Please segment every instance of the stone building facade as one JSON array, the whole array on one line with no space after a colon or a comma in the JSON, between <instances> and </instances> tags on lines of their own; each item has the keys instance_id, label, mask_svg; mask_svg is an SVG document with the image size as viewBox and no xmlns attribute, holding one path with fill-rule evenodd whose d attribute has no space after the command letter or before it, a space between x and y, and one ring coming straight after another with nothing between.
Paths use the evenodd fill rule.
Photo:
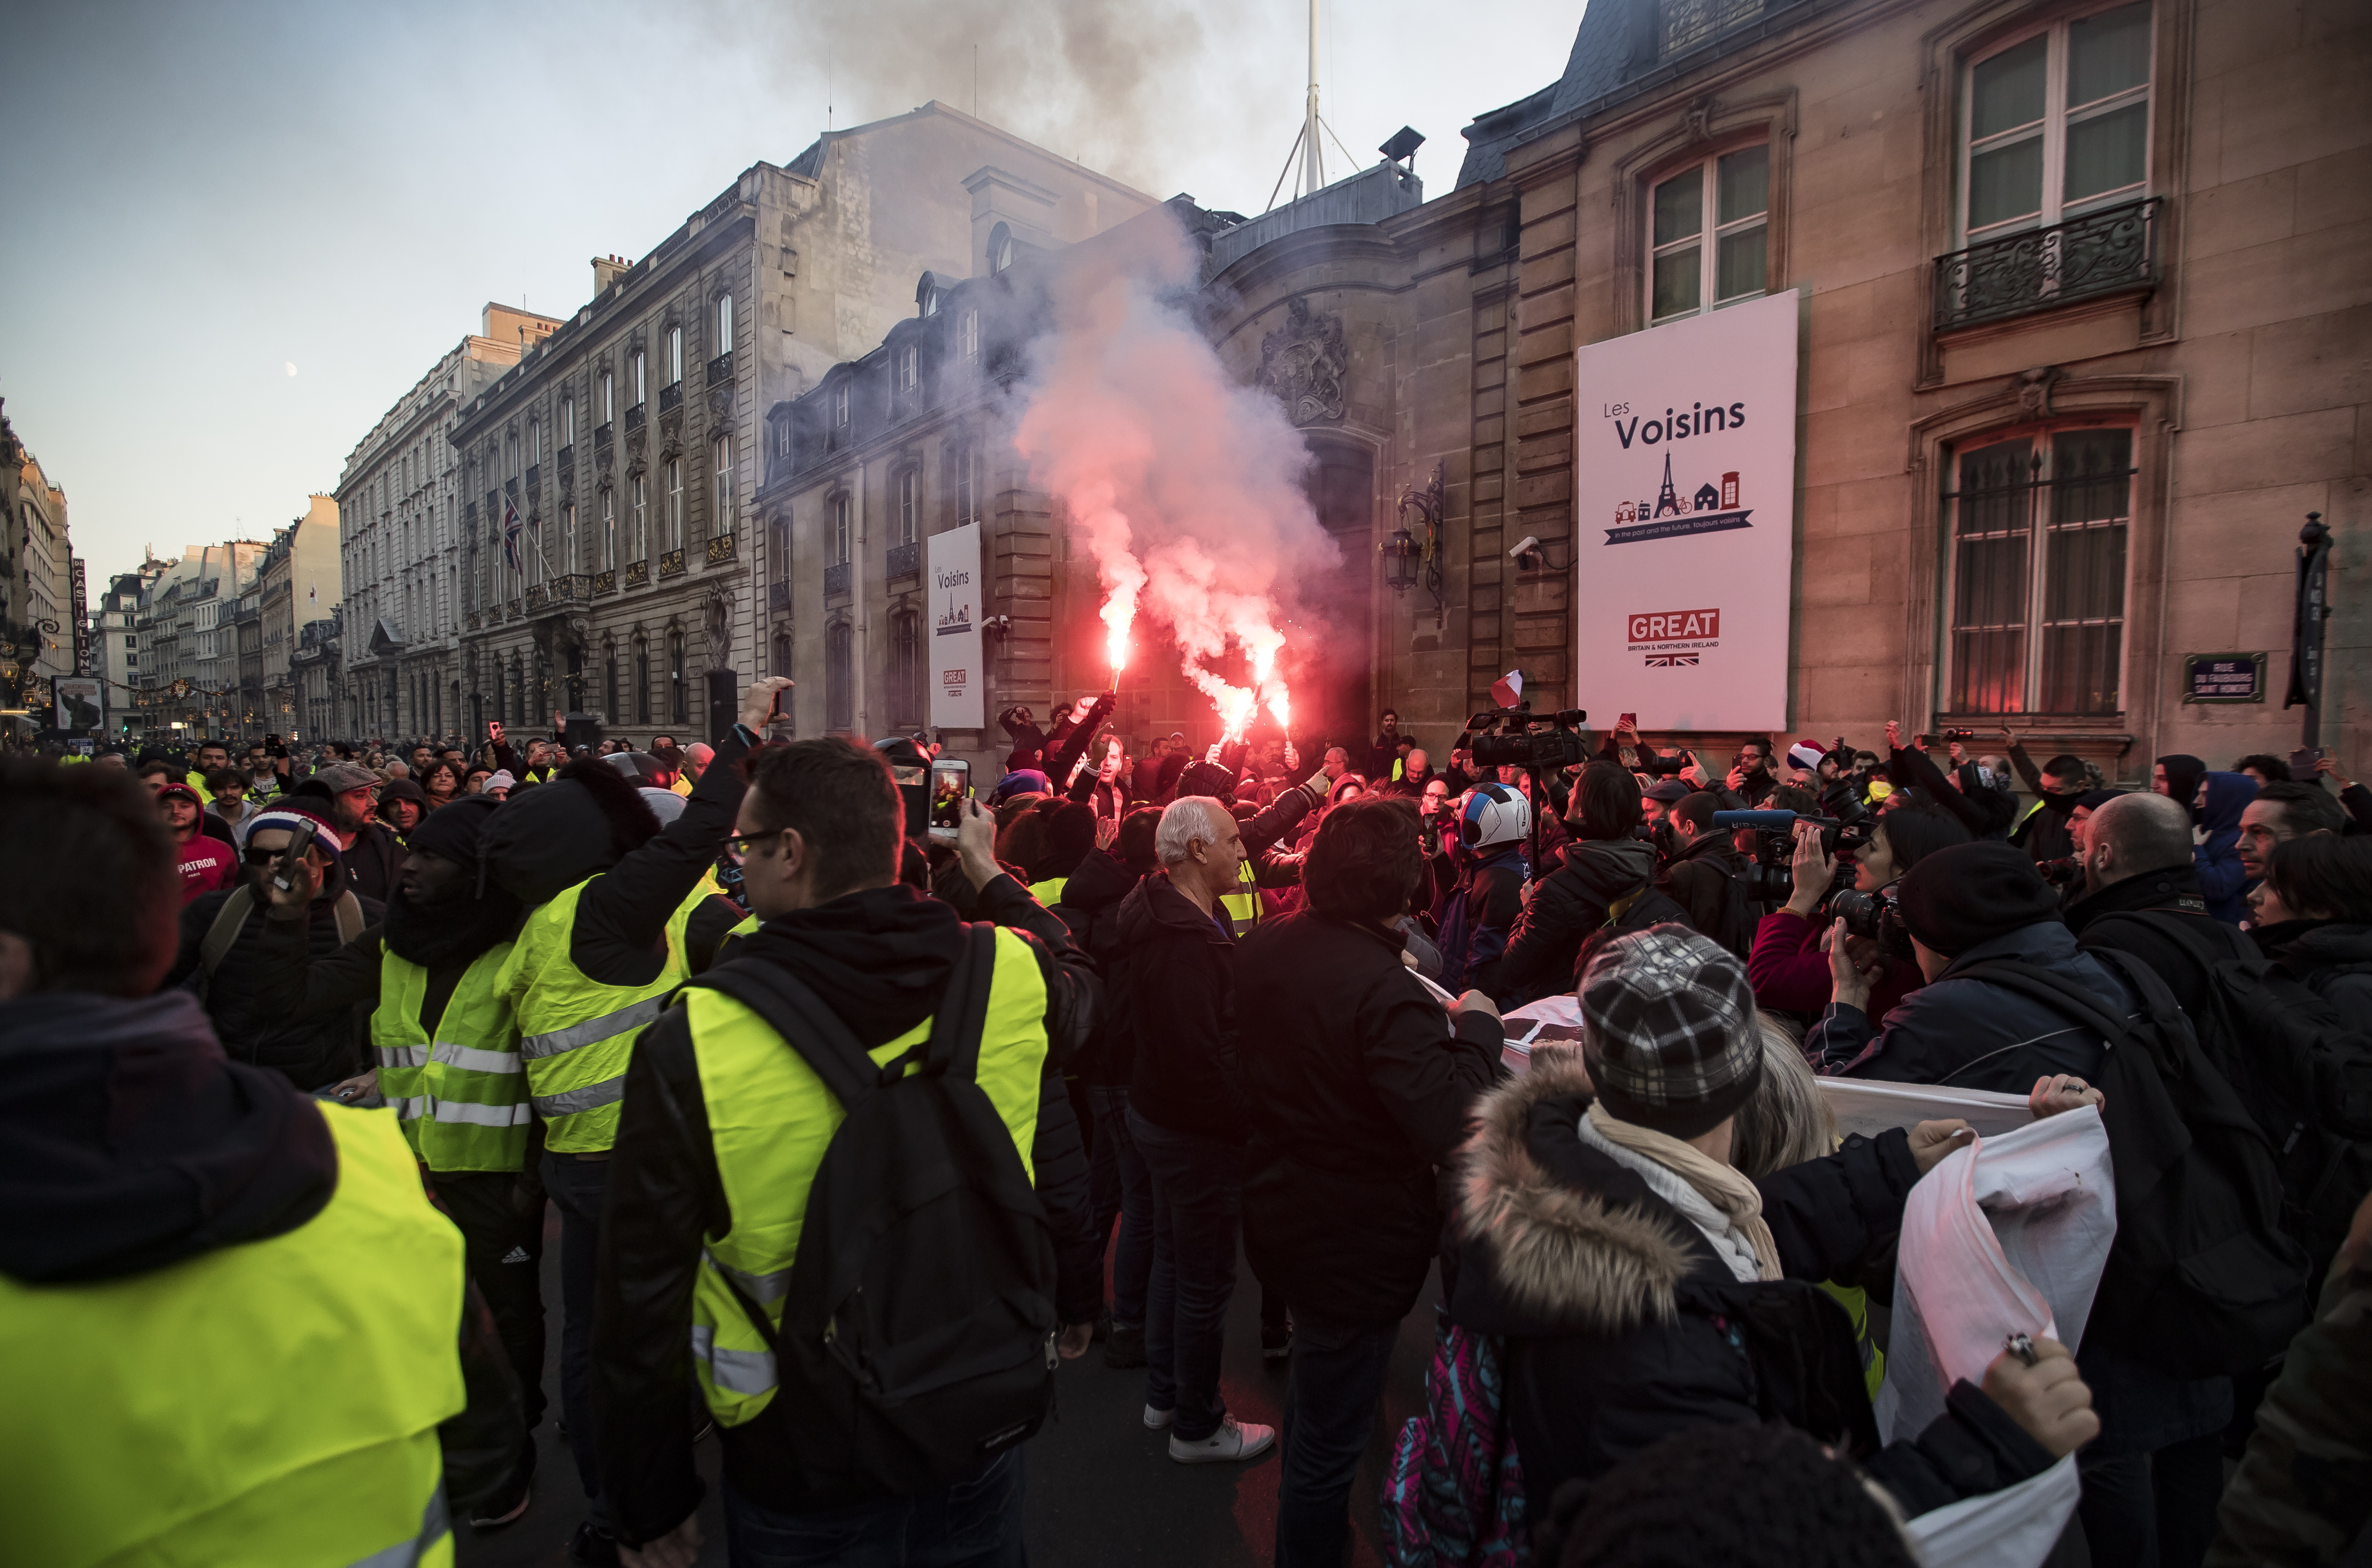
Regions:
<instances>
[{"instance_id":1,"label":"stone building facade","mask_svg":"<svg viewBox=\"0 0 2372 1568\"><path fill-rule=\"evenodd\" d=\"M764 412L813 388L836 364L868 351L915 308L914 279L986 273L991 261L1086 238L1152 205L1149 198L934 101L909 114L825 135L786 166L756 163L640 261L597 261L595 298L467 406L450 436L462 478L459 704L473 732L485 718L538 723L558 709L588 712L639 741L667 729L706 734L731 721L734 690L791 645L791 613L770 530L750 527L770 454Z\"/></svg>"},{"instance_id":2,"label":"stone building facade","mask_svg":"<svg viewBox=\"0 0 2372 1568\"><path fill-rule=\"evenodd\" d=\"M343 559L337 503L331 496L313 494L307 511L275 534L264 555L258 591L260 665L260 694L251 733L285 735L297 726L302 708L289 667L301 625L332 614L342 600Z\"/></svg>"},{"instance_id":3,"label":"stone building facade","mask_svg":"<svg viewBox=\"0 0 2372 1568\"><path fill-rule=\"evenodd\" d=\"M22 692L29 703L45 705L51 679L76 672L76 627L71 590L71 552L66 496L45 474L39 461L17 439L4 417L0 417L0 635L6 639L0 654L11 668L10 691ZM27 745L49 717L45 710L0 719L0 741Z\"/></svg>"},{"instance_id":4,"label":"stone building facade","mask_svg":"<svg viewBox=\"0 0 2372 1568\"><path fill-rule=\"evenodd\" d=\"M1378 223L1301 225L1247 251L1215 248L1215 333L1240 377L1254 380L1275 333L1340 334L1341 401L1301 417L1346 540L1399 527L1398 495L1442 473L1441 611L1423 591L1387 595L1371 543L1362 557L1373 611L1371 708L1392 704L1437 747L1506 668L1525 669L1536 707L1591 706L1589 671L1574 668L1575 616L1593 610L1586 534L1573 515L1577 347L1743 299L1797 290L1802 310L1787 730L1876 744L1885 721L1994 731L2005 719L2133 780L2165 750L2230 759L2295 746L2302 716L2279 706L2289 664L2295 541L2308 512L2336 531L2321 743L2360 754L2366 712L2364 508L2372 464L2372 279L2359 250L2372 192L2372 110L2348 87L2372 66L2372 17L2356 7L2267 10L2234 0L1604 0L1587 11L1563 78L1474 122L1456 190ZM2259 702L2189 702L2190 657L2266 654Z\"/></svg>"},{"instance_id":5,"label":"stone building facade","mask_svg":"<svg viewBox=\"0 0 2372 1568\"><path fill-rule=\"evenodd\" d=\"M335 733L352 736L449 734L462 728L461 640L466 521L473 516L450 436L460 409L561 323L554 319L489 302L482 311L482 330L448 351L350 453L334 497L318 497L308 518L320 523L320 502L327 501L327 537L339 550L339 571L331 579L307 563L307 591L317 595L334 584L338 597L289 605L285 631L324 617L343 602L353 602L361 642L348 666L348 704Z\"/></svg>"}]
</instances>

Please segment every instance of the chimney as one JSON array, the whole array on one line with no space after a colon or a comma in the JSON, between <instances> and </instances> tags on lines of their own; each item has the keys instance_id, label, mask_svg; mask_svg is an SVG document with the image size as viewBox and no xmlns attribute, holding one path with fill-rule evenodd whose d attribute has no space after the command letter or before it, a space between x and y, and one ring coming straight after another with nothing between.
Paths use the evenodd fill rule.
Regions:
<instances>
[{"instance_id":1,"label":"chimney","mask_svg":"<svg viewBox=\"0 0 2372 1568\"><path fill-rule=\"evenodd\" d=\"M599 297L622 275L632 269L633 263L619 255L612 255L594 257L591 261L595 282L595 297Z\"/></svg>"}]
</instances>

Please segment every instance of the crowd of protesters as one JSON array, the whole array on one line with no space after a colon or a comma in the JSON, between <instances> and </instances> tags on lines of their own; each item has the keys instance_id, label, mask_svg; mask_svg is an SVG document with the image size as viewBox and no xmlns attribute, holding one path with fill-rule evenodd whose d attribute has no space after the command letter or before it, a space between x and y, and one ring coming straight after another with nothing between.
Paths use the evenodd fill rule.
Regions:
<instances>
[{"instance_id":1,"label":"crowd of protesters","mask_svg":"<svg viewBox=\"0 0 2372 1568\"><path fill-rule=\"evenodd\" d=\"M2083 1499L2053 1561L2144 1564L2338 1562L2366 1551L2372 1492L2372 795L2327 759L2305 780L2274 757L2157 759L2148 784L2120 791L2081 757L1887 732L1882 749L1749 738L1713 762L1621 725L1564 766L1478 766L1473 733L1429 754L1388 710L1368 740L1121 736L1109 693L997 716L1011 744L997 779L941 817L929 738L764 739L781 681L759 681L715 743L548 738L246 747L0 761L0 1061L5 1496L29 1561L449 1562L453 1527L499 1531L528 1513L545 1399L544 1214L559 1214L559 1409L584 1504L571 1562L688 1566L701 1551L694 1442L718 1433L732 1562L1021 1563L1025 1456L1066 1362L1143 1374L1142 1422L1178 1465L1278 1463L1274 1561L1338 1568L1395 1344L1428 1291L1439 1320L1425 1415L1400 1434L1381 1519L1392 1563L1914 1562L1905 1520L2076 1464ZM1910 1190L1971 1136L1951 1119L1840 1139L1821 1077L2008 1092L2039 1117L2098 1107L2116 1156L2121 1229L2081 1341L2006 1351L1914 1436L1880 1444L1871 1417ZM1240 1262L1258 1294L1261 1353L1287 1372L1281 1432L1228 1410L1219 1373ZM1578 1003L1577 1044L1537 1043L1513 1076L1506 1014L1556 996Z\"/></svg>"}]
</instances>

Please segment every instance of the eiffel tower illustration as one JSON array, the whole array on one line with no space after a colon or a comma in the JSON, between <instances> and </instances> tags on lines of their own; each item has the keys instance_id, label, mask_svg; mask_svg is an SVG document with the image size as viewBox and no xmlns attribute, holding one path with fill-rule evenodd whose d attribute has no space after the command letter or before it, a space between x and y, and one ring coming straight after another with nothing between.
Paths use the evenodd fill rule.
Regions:
<instances>
[{"instance_id":1,"label":"eiffel tower illustration","mask_svg":"<svg viewBox=\"0 0 2372 1568\"><path fill-rule=\"evenodd\" d=\"M1653 517L1659 518L1669 515L1679 515L1682 510L1678 503L1671 473L1671 459L1668 451L1665 473L1661 491Z\"/></svg>"}]
</instances>

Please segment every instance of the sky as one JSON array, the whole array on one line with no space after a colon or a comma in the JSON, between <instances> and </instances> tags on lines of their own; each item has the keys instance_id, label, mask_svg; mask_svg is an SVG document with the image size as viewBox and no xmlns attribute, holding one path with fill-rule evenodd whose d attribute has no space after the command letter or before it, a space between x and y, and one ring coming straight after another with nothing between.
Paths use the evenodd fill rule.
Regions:
<instances>
[{"instance_id":1,"label":"sky","mask_svg":"<svg viewBox=\"0 0 2372 1568\"><path fill-rule=\"evenodd\" d=\"M1305 0L671 0L662 5L77 2L9 7L10 86L0 113L0 394L16 432L67 496L74 552L89 562L92 590L155 548L268 537L335 486L351 449L494 300L565 316L588 299L594 254L644 255L757 160L787 163L822 131L901 113L936 98L1149 192L1251 214L1262 210L1300 125L1308 46ZM1434 195L1451 189L1473 116L1536 91L1561 72L1583 9L1578 0L1331 0L1320 16L1320 111L1360 166L1404 122L1427 137L1416 168ZM1328 179L1354 166L1329 142Z\"/></svg>"}]
</instances>

